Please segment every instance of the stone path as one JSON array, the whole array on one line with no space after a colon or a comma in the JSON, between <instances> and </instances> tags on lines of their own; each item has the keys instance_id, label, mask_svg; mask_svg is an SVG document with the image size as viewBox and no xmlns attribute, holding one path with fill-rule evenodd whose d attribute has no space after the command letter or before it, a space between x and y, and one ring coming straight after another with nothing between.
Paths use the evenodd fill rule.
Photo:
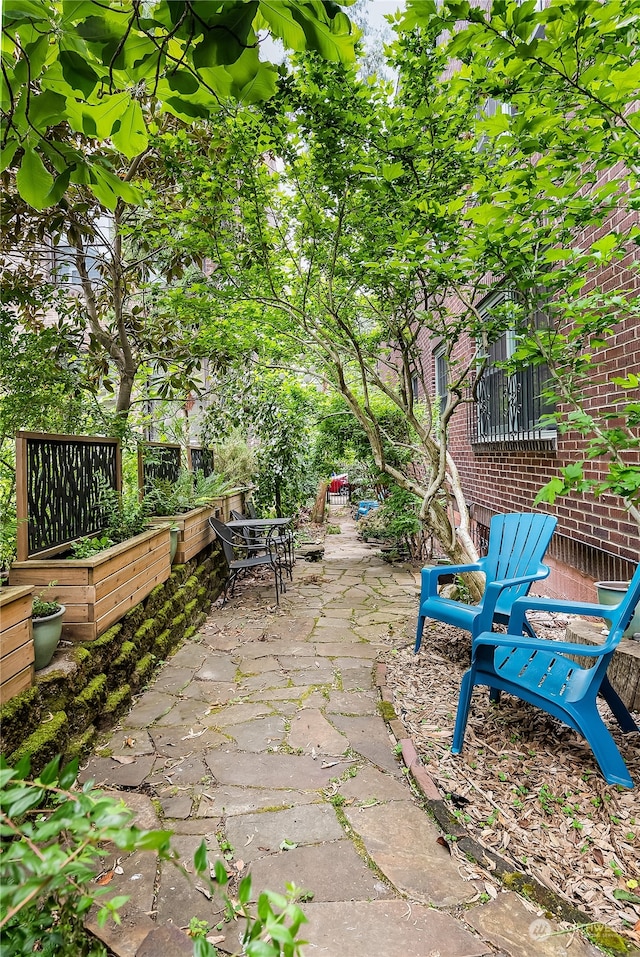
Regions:
<instances>
[{"instance_id":1,"label":"stone path","mask_svg":"<svg viewBox=\"0 0 640 957\"><path fill-rule=\"evenodd\" d=\"M216 608L199 633L173 656L111 737L107 747L93 756L81 776L121 795L136 812L140 826L169 828L185 869L193 873L193 854L204 838L212 865L226 856L228 868L242 876L250 871L255 895L265 888L283 893L287 882L303 888L311 899L302 905L309 922L303 928L305 957L532 957L590 957L600 952L571 935L547 936L552 927L516 895L494 888L488 877L438 841L441 835L412 790L378 707L374 662L381 651L410 638L416 609L418 574L387 564L357 538L348 512L333 510L332 521L340 523L342 534L326 536L324 561L315 564L299 562L279 609L273 607L272 585L247 584L223 609ZM123 860L108 890L131 895L120 927L92 928L118 957L191 953L190 943L174 933L196 916L214 927L222 918L220 904L211 901L173 865L163 863L158 870L153 856L139 853ZM212 932L226 937L217 947L224 953L238 952L241 929L234 922Z\"/></svg>"}]
</instances>

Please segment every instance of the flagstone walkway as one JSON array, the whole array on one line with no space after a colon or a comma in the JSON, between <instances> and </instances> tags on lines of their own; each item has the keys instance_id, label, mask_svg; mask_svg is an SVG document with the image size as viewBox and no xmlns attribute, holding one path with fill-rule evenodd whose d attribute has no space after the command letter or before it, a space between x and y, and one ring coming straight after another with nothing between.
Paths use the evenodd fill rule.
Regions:
<instances>
[{"instance_id":1,"label":"flagstone walkway","mask_svg":"<svg viewBox=\"0 0 640 957\"><path fill-rule=\"evenodd\" d=\"M255 895L265 888L281 892L289 882L307 891L304 957L532 957L590 957L600 952L573 936L547 936L552 926L512 892L487 892L487 877L460 856L451 855L411 787L379 708L374 663L381 652L409 640L414 626L419 574L384 562L371 547L359 542L347 510L332 509L331 521L341 526L341 535L326 535L324 561L313 564L299 561L279 608L273 607L272 583L243 585L224 608L214 608L204 627L169 660L114 733L106 748L92 756L81 777L119 794L137 813L139 826L168 828L185 868L193 873L193 854L204 838L211 863L226 856L227 867L242 876L251 872ZM241 928L233 922L216 931L222 909L170 864L157 865L151 854L135 854L121 861L108 890L131 895L120 927L92 928L118 957L160 957L191 953L191 944L171 930L186 927L193 916L209 922L221 953L239 952Z\"/></svg>"}]
</instances>

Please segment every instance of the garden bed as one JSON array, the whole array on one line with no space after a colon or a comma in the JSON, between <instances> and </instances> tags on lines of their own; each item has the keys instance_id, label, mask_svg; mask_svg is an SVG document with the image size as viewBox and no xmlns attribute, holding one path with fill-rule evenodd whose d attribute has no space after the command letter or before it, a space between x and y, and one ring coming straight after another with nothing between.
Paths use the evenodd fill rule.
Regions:
<instances>
[{"instance_id":1,"label":"garden bed","mask_svg":"<svg viewBox=\"0 0 640 957\"><path fill-rule=\"evenodd\" d=\"M214 514L214 506L202 506L180 514L158 517L151 517L150 522L155 526L166 524L178 529L178 540L177 549L173 560L175 564L183 564L194 557L214 540L214 534L209 522L209 517Z\"/></svg>"},{"instance_id":2,"label":"garden bed","mask_svg":"<svg viewBox=\"0 0 640 957\"><path fill-rule=\"evenodd\" d=\"M65 761L88 752L100 731L110 728L120 715L130 708L133 695L146 685L155 669L177 647L194 636L197 628L209 612L213 601L220 595L228 570L221 550L214 544L199 557L184 565L175 566L166 582L157 585L148 597L125 614L121 621L111 626L100 638L85 645L59 646L50 665L36 673L34 685L16 695L0 709L1 751L13 765L27 754L30 758L32 773L36 774L57 754L62 754Z\"/></svg>"},{"instance_id":3,"label":"garden bed","mask_svg":"<svg viewBox=\"0 0 640 957\"><path fill-rule=\"evenodd\" d=\"M2 623L0 631L0 705L33 684L34 672L34 653L32 633L32 587L26 586L0 588L0 615Z\"/></svg>"},{"instance_id":4,"label":"garden bed","mask_svg":"<svg viewBox=\"0 0 640 957\"><path fill-rule=\"evenodd\" d=\"M62 638L76 642L95 640L149 594L155 586L167 580L171 573L169 524L155 527L85 559L63 558L30 559L12 564L9 575L10 585L32 585L35 591L46 589L48 599L59 601L66 606Z\"/></svg>"}]
</instances>

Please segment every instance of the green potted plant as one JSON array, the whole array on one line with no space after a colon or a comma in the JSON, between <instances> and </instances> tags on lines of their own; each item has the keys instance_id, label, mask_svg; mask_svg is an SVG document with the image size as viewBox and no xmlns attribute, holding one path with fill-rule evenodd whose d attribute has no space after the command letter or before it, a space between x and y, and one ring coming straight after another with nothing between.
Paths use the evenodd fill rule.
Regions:
<instances>
[{"instance_id":1,"label":"green potted plant","mask_svg":"<svg viewBox=\"0 0 640 957\"><path fill-rule=\"evenodd\" d=\"M54 599L44 598L46 590L34 596L32 600L32 628L34 645L35 669L39 670L47 666L50 662L61 638L63 616L66 610L64 605ZM51 589L56 582L51 582L47 588Z\"/></svg>"}]
</instances>

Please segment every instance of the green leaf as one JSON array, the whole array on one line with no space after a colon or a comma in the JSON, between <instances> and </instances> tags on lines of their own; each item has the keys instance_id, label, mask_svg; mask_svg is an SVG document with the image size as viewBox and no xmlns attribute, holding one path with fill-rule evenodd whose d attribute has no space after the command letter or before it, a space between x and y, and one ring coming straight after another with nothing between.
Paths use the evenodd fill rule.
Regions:
<instances>
[{"instance_id":1,"label":"green leaf","mask_svg":"<svg viewBox=\"0 0 640 957\"><path fill-rule=\"evenodd\" d=\"M246 904L251 900L252 883L250 874L247 877L243 878L238 887L238 899L241 904Z\"/></svg>"},{"instance_id":2,"label":"green leaf","mask_svg":"<svg viewBox=\"0 0 640 957\"><path fill-rule=\"evenodd\" d=\"M194 48L193 61L195 68L232 64L242 55L243 51L255 41L255 34L252 27L259 5L258 0L245 0L245 2L232 4L227 3L223 15L208 19L208 31L201 42Z\"/></svg>"},{"instance_id":3,"label":"green leaf","mask_svg":"<svg viewBox=\"0 0 640 957\"><path fill-rule=\"evenodd\" d=\"M47 764L37 779L46 785L53 783L58 777L60 759L59 755Z\"/></svg>"},{"instance_id":4,"label":"green leaf","mask_svg":"<svg viewBox=\"0 0 640 957\"><path fill-rule=\"evenodd\" d=\"M632 904L640 904L640 897L636 894L632 894L631 891L626 891L621 888L616 889L613 893L614 898L619 901L628 901Z\"/></svg>"},{"instance_id":5,"label":"green leaf","mask_svg":"<svg viewBox=\"0 0 640 957\"><path fill-rule=\"evenodd\" d=\"M228 882L228 877L227 873L223 864L220 860L217 860L214 865L215 881L223 888Z\"/></svg>"},{"instance_id":6,"label":"green leaf","mask_svg":"<svg viewBox=\"0 0 640 957\"><path fill-rule=\"evenodd\" d=\"M38 210L42 210L50 205L48 198L54 183L53 176L45 167L38 153L29 147L26 147L21 164L16 176L16 183L19 194L29 205Z\"/></svg>"},{"instance_id":7,"label":"green leaf","mask_svg":"<svg viewBox=\"0 0 640 957\"><path fill-rule=\"evenodd\" d=\"M87 60L74 50L68 50L60 49L59 60L64 78L71 88L82 93L86 99L93 93L99 78L94 69Z\"/></svg>"},{"instance_id":8,"label":"green leaf","mask_svg":"<svg viewBox=\"0 0 640 957\"><path fill-rule=\"evenodd\" d=\"M208 872L209 867L208 860L208 854L205 841L203 840L194 855L194 865L197 873Z\"/></svg>"},{"instance_id":9,"label":"green leaf","mask_svg":"<svg viewBox=\"0 0 640 957\"><path fill-rule=\"evenodd\" d=\"M144 151L149 143L144 118L140 104L136 100L131 100L119 119L119 128L111 134L112 143L127 157L131 159Z\"/></svg>"},{"instance_id":10,"label":"green leaf","mask_svg":"<svg viewBox=\"0 0 640 957\"><path fill-rule=\"evenodd\" d=\"M397 162L392 164L383 164L382 169L383 176L386 181L390 182L402 176L404 169L402 162Z\"/></svg>"},{"instance_id":11,"label":"green leaf","mask_svg":"<svg viewBox=\"0 0 640 957\"><path fill-rule=\"evenodd\" d=\"M18 139L12 141L10 140L7 146L0 151L0 172L4 172L11 164L16 152L20 145Z\"/></svg>"},{"instance_id":12,"label":"green leaf","mask_svg":"<svg viewBox=\"0 0 640 957\"><path fill-rule=\"evenodd\" d=\"M12 768L5 768L0 771L0 789L3 789L6 785L13 777L14 772Z\"/></svg>"},{"instance_id":13,"label":"green leaf","mask_svg":"<svg viewBox=\"0 0 640 957\"><path fill-rule=\"evenodd\" d=\"M193 942L193 957L215 957L217 951L204 937L196 937Z\"/></svg>"}]
</instances>

